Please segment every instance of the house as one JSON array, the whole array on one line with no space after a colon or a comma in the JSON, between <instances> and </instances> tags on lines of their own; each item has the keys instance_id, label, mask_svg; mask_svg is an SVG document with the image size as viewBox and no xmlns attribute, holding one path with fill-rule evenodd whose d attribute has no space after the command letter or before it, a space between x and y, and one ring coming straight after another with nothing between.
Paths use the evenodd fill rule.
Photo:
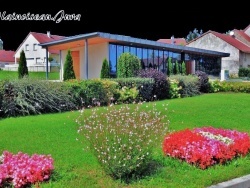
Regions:
<instances>
[{"instance_id":1,"label":"house","mask_svg":"<svg viewBox=\"0 0 250 188\"><path fill-rule=\"evenodd\" d=\"M15 66L9 66L7 67L11 70L16 70L18 66L18 59L19 61L21 51L24 50L26 58L28 70L31 71L46 71L46 58L49 58L49 62L48 71L57 71L59 70L58 65L59 67L59 51L57 50L53 50L49 49L47 56L46 54L46 50L42 48L39 44L49 42L55 41L57 40L67 38L63 36L53 35L51 35L49 31L45 34L44 33L30 32L24 40L19 46L16 51L14 56L15 58Z\"/></svg>"},{"instance_id":2,"label":"house","mask_svg":"<svg viewBox=\"0 0 250 188\"><path fill-rule=\"evenodd\" d=\"M194 62L201 58L207 59L212 66L208 67L208 71L214 67L218 69L217 76L219 76L221 62L221 58L229 56L229 54L211 50L207 50L165 43L121 35L99 32L94 32L92 33L82 34L70 37L55 41L48 42L40 44L45 50L58 50L60 51L61 67L60 78L63 79L63 66L68 49L71 51L73 62L73 66L77 80L78 79L100 78L100 74L103 61L106 57L110 64L110 74L116 75L117 66L117 61L120 55L125 52L129 52L144 61L145 68L149 67L150 63L151 63L153 67L165 73L166 73L166 63L161 66L161 61L165 62L170 58L175 60L175 62L183 62L189 64L190 68L190 73L193 73L201 67L198 61ZM48 60L45 65L48 66Z\"/></svg>"},{"instance_id":3,"label":"house","mask_svg":"<svg viewBox=\"0 0 250 188\"><path fill-rule=\"evenodd\" d=\"M250 25L243 30L239 30L235 29L230 32L229 34L224 34L213 31L210 30L205 33L199 37L191 41L186 46L209 50L214 50L226 53L230 53L230 57L223 57L222 59L222 63L221 67L222 71L227 70L229 71L229 75L238 75L238 71L240 67L250 67ZM206 61L204 60L203 62L205 67L206 65Z\"/></svg>"},{"instance_id":4,"label":"house","mask_svg":"<svg viewBox=\"0 0 250 188\"><path fill-rule=\"evenodd\" d=\"M156 41L159 42L170 44L183 45L183 46L186 45L186 41L185 38L174 38L174 36L172 36L171 39L160 39Z\"/></svg>"},{"instance_id":5,"label":"house","mask_svg":"<svg viewBox=\"0 0 250 188\"><path fill-rule=\"evenodd\" d=\"M10 65L15 63L14 54L16 53L13 51L0 50L0 68L4 68L6 65Z\"/></svg>"}]
</instances>

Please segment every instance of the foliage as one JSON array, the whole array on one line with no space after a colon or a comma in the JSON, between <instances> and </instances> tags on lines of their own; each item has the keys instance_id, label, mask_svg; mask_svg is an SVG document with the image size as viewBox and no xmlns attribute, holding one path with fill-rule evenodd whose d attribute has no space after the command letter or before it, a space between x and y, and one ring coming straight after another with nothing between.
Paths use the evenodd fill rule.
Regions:
<instances>
[{"instance_id":1,"label":"foliage","mask_svg":"<svg viewBox=\"0 0 250 188\"><path fill-rule=\"evenodd\" d=\"M107 105L111 105L110 104L115 102L119 99L120 95L118 90L119 88L119 84L115 81L108 79L102 79L100 80L102 84L108 99L107 104Z\"/></svg>"},{"instance_id":2,"label":"foliage","mask_svg":"<svg viewBox=\"0 0 250 188\"><path fill-rule=\"evenodd\" d=\"M139 92L136 88L137 87L129 88L125 86L123 87L119 90L118 91L120 95L120 98L119 96L118 102L123 103L131 103L136 102Z\"/></svg>"},{"instance_id":3,"label":"foliage","mask_svg":"<svg viewBox=\"0 0 250 188\"><path fill-rule=\"evenodd\" d=\"M197 71L196 70L195 75L198 76L200 85L200 92L207 93L209 92L210 88L210 84L208 75L204 72L202 71Z\"/></svg>"},{"instance_id":4,"label":"foliage","mask_svg":"<svg viewBox=\"0 0 250 188\"><path fill-rule=\"evenodd\" d=\"M173 71L172 58L170 57L166 59L167 67L167 75L169 76L173 74Z\"/></svg>"},{"instance_id":5,"label":"foliage","mask_svg":"<svg viewBox=\"0 0 250 188\"><path fill-rule=\"evenodd\" d=\"M210 166L217 164L225 164L227 161L240 156L246 156L250 149L250 138L248 134L244 132L239 132L235 130L224 129L220 128L206 127L198 128L192 130L188 129L183 130L172 133L166 136L163 143L163 150L165 155L180 159L199 167L202 169L205 169Z\"/></svg>"},{"instance_id":6,"label":"foliage","mask_svg":"<svg viewBox=\"0 0 250 188\"><path fill-rule=\"evenodd\" d=\"M34 185L38 186L40 182L47 181L48 181L54 169L54 164L53 166L54 161L50 155L44 155L32 154L34 155L30 156L27 154L20 152L16 153L18 154L13 154L7 151L4 151L2 155L1 157L0 155L0 187L10 187L14 186L16 188L28 187L29 186Z\"/></svg>"},{"instance_id":7,"label":"foliage","mask_svg":"<svg viewBox=\"0 0 250 188\"><path fill-rule=\"evenodd\" d=\"M196 28L192 31L194 32L190 31L186 38L186 41L189 42L202 35L203 33L202 28L199 32Z\"/></svg>"},{"instance_id":8,"label":"foliage","mask_svg":"<svg viewBox=\"0 0 250 188\"><path fill-rule=\"evenodd\" d=\"M186 64L184 60L181 65L181 72L184 76L185 75L187 74L186 69Z\"/></svg>"},{"instance_id":9,"label":"foliage","mask_svg":"<svg viewBox=\"0 0 250 188\"><path fill-rule=\"evenodd\" d=\"M4 91L3 95L2 108L3 116L8 116L6 117L15 116L26 115L47 113L54 112L58 112L65 111L73 109L77 109L71 98L71 95L62 87L63 83L52 82L32 79L28 78L25 78L20 80L16 80L6 81L4 85Z\"/></svg>"},{"instance_id":10,"label":"foliage","mask_svg":"<svg viewBox=\"0 0 250 188\"><path fill-rule=\"evenodd\" d=\"M171 78L169 79L177 80L178 82L178 87L180 87L179 92L179 93L181 96L182 97L190 97L195 96L200 94L200 86L199 82L198 77L191 75L185 75L187 76L179 75L174 75L169 77Z\"/></svg>"},{"instance_id":11,"label":"foliage","mask_svg":"<svg viewBox=\"0 0 250 188\"><path fill-rule=\"evenodd\" d=\"M65 81L70 79L74 79L76 78L73 67L73 60L71 55L71 51L69 50L68 49L64 65L63 80Z\"/></svg>"},{"instance_id":12,"label":"foliage","mask_svg":"<svg viewBox=\"0 0 250 188\"><path fill-rule=\"evenodd\" d=\"M250 82L231 82L215 80L215 81L210 82L211 88L210 86L210 91L211 93L220 92L237 92L246 93L250 93Z\"/></svg>"},{"instance_id":13,"label":"foliage","mask_svg":"<svg viewBox=\"0 0 250 188\"><path fill-rule=\"evenodd\" d=\"M164 99L169 98L169 83L167 78L165 74L155 69L151 68L147 69L138 71L138 76L144 78L153 78L154 80L154 85L152 94L157 98L155 99Z\"/></svg>"},{"instance_id":14,"label":"foliage","mask_svg":"<svg viewBox=\"0 0 250 188\"><path fill-rule=\"evenodd\" d=\"M173 73L174 74L179 74L180 73L179 64L177 60L174 64Z\"/></svg>"},{"instance_id":15,"label":"foliage","mask_svg":"<svg viewBox=\"0 0 250 188\"><path fill-rule=\"evenodd\" d=\"M250 77L249 75L250 73L250 68L245 68L241 67L240 69L239 67L239 72L238 73L239 77Z\"/></svg>"},{"instance_id":16,"label":"foliage","mask_svg":"<svg viewBox=\"0 0 250 188\"><path fill-rule=\"evenodd\" d=\"M141 68L141 63L140 59L136 56L128 52L127 53L123 53L119 56L117 66L117 78L123 78L134 77L139 69Z\"/></svg>"},{"instance_id":17,"label":"foliage","mask_svg":"<svg viewBox=\"0 0 250 188\"><path fill-rule=\"evenodd\" d=\"M152 161L154 147L160 144L163 136L166 132L168 123L161 121L167 117L161 114L157 109L155 104L149 104L145 107L141 104L136 104L133 106L129 105L113 106L108 107L99 112L100 108L93 108L90 115L83 112L77 120L77 121L80 126L78 132L85 143L85 139L89 141L89 147L106 173L115 179L119 179L128 183L131 179L141 177L146 171L150 171L149 166Z\"/></svg>"},{"instance_id":18,"label":"foliage","mask_svg":"<svg viewBox=\"0 0 250 188\"><path fill-rule=\"evenodd\" d=\"M154 79L150 78L142 78L137 77L133 77L129 78L119 78L111 79L119 84L119 89L122 89L124 86L128 88L132 88L136 87L137 90L139 90L138 99L138 100L145 101L149 101L153 100L153 95Z\"/></svg>"},{"instance_id":19,"label":"foliage","mask_svg":"<svg viewBox=\"0 0 250 188\"><path fill-rule=\"evenodd\" d=\"M20 54L20 58L18 68L18 77L19 79L25 77L26 77L30 74L28 74L28 70L26 58L24 50L22 50Z\"/></svg>"},{"instance_id":20,"label":"foliage","mask_svg":"<svg viewBox=\"0 0 250 188\"><path fill-rule=\"evenodd\" d=\"M110 78L110 69L109 64L106 58L103 60L101 71L100 78Z\"/></svg>"},{"instance_id":21,"label":"foliage","mask_svg":"<svg viewBox=\"0 0 250 188\"><path fill-rule=\"evenodd\" d=\"M181 97L180 92L181 87L179 86L179 82L175 79L173 79L169 78L170 86L170 97L171 99L175 98L179 98Z\"/></svg>"}]
</instances>

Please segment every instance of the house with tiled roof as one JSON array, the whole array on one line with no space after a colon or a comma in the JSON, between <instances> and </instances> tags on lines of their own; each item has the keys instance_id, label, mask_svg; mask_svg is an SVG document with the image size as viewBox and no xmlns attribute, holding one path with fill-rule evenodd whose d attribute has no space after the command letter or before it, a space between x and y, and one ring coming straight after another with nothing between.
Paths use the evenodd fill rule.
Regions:
<instances>
[{"instance_id":1,"label":"house with tiled roof","mask_svg":"<svg viewBox=\"0 0 250 188\"><path fill-rule=\"evenodd\" d=\"M243 30L239 30L235 29L230 32L229 34L224 34L213 31L210 30L205 33L199 37L191 41L187 44L187 46L209 50L214 50L227 53L231 53L229 57L224 57L222 58L221 67L222 71L227 70L229 70L229 74L233 75L238 74L238 71L240 67L250 67L250 25ZM203 66L205 67L207 66L205 61L203 61Z\"/></svg>"},{"instance_id":2,"label":"house with tiled roof","mask_svg":"<svg viewBox=\"0 0 250 188\"><path fill-rule=\"evenodd\" d=\"M169 39L160 39L156 41L159 42L160 42L168 44L184 45L186 45L186 41L185 38L176 38L173 36Z\"/></svg>"},{"instance_id":3,"label":"house with tiled roof","mask_svg":"<svg viewBox=\"0 0 250 188\"><path fill-rule=\"evenodd\" d=\"M7 66L6 69L16 70L20 56L21 51L24 50L29 71L46 71L46 58L49 58L49 62L48 71L59 71L59 50L48 50L48 54L46 54L46 50L41 47L40 44L54 41L67 38L63 36L53 35L48 31L49 32L45 33L30 32L24 40L19 46L15 52L14 59L15 57L15 66Z\"/></svg>"},{"instance_id":4,"label":"house with tiled roof","mask_svg":"<svg viewBox=\"0 0 250 188\"><path fill-rule=\"evenodd\" d=\"M0 50L0 68L6 67L4 66L7 65L14 64L15 62L14 56L15 52L15 51Z\"/></svg>"}]
</instances>

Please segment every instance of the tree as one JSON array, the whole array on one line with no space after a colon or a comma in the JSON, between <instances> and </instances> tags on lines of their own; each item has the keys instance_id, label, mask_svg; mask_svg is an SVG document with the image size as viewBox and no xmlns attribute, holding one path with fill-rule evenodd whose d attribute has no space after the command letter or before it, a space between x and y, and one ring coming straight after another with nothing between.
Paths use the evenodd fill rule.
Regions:
<instances>
[{"instance_id":1,"label":"tree","mask_svg":"<svg viewBox=\"0 0 250 188\"><path fill-rule=\"evenodd\" d=\"M183 60L181 67L181 73L184 75L186 75L186 65L184 61Z\"/></svg>"},{"instance_id":2,"label":"tree","mask_svg":"<svg viewBox=\"0 0 250 188\"><path fill-rule=\"evenodd\" d=\"M73 60L71 55L71 51L69 49L66 56L66 59L64 65L64 69L63 80L66 81L64 80L74 79L76 78L75 75L73 67Z\"/></svg>"},{"instance_id":3,"label":"tree","mask_svg":"<svg viewBox=\"0 0 250 188\"><path fill-rule=\"evenodd\" d=\"M179 68L179 64L177 60L176 61L174 64L173 73L175 74L179 74L180 73Z\"/></svg>"},{"instance_id":4,"label":"tree","mask_svg":"<svg viewBox=\"0 0 250 188\"><path fill-rule=\"evenodd\" d=\"M190 31L186 38L186 41L189 42L202 35L203 33L202 29L201 28L200 33L196 28L192 31L194 32Z\"/></svg>"},{"instance_id":5,"label":"tree","mask_svg":"<svg viewBox=\"0 0 250 188\"><path fill-rule=\"evenodd\" d=\"M20 79L24 77L24 76L28 76L28 71L26 58L24 50L22 50L20 54L20 57L18 69L18 78Z\"/></svg>"},{"instance_id":6,"label":"tree","mask_svg":"<svg viewBox=\"0 0 250 188\"><path fill-rule=\"evenodd\" d=\"M167 75L169 76L173 74L173 69L172 62L172 58L171 57L166 59L167 67Z\"/></svg>"},{"instance_id":7,"label":"tree","mask_svg":"<svg viewBox=\"0 0 250 188\"><path fill-rule=\"evenodd\" d=\"M109 64L106 58L103 60L103 62L101 70L100 78L110 78L110 69Z\"/></svg>"},{"instance_id":8,"label":"tree","mask_svg":"<svg viewBox=\"0 0 250 188\"><path fill-rule=\"evenodd\" d=\"M141 64L140 59L136 56L128 52L121 54L119 58L118 57L117 70L117 77L119 78L123 78L134 77L137 73L138 70L141 69Z\"/></svg>"}]
</instances>

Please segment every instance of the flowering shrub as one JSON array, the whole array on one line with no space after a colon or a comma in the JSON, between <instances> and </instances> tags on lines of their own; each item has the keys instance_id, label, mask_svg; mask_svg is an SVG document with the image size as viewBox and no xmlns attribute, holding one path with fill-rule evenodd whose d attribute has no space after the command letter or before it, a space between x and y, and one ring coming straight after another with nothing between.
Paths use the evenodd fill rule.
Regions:
<instances>
[{"instance_id":1,"label":"flowering shrub","mask_svg":"<svg viewBox=\"0 0 250 188\"><path fill-rule=\"evenodd\" d=\"M50 155L39 155L35 154L30 157L26 154L21 152L15 155L7 151L4 151L2 156L0 158L0 187L8 186L12 186L16 188L26 187L27 186L31 186L31 184L37 184L40 182L44 181L49 180L51 174L53 169L54 169L53 164L53 160Z\"/></svg>"},{"instance_id":2,"label":"flowering shrub","mask_svg":"<svg viewBox=\"0 0 250 188\"><path fill-rule=\"evenodd\" d=\"M126 104L121 106L110 106L106 108L103 108L100 113L100 108L92 108L91 114L87 113L84 110L76 122L80 125L78 132L81 136L79 138L89 142L89 148L96 157L106 173L115 179L120 179L127 182L135 178L141 177L146 172L150 171L149 166L152 163L153 149L161 144L161 139L167 130L168 121L162 121L166 116L156 110L156 104L148 104L148 106L141 104L130 105Z\"/></svg>"},{"instance_id":3,"label":"flowering shrub","mask_svg":"<svg viewBox=\"0 0 250 188\"><path fill-rule=\"evenodd\" d=\"M166 136L163 142L163 151L165 155L180 159L204 169L215 164L223 164L227 161L239 156L245 156L250 150L250 138L248 134L243 132L239 132L235 130L231 130L209 127L204 127L202 128L196 128L192 130L187 129L180 131L172 133Z\"/></svg>"}]
</instances>

